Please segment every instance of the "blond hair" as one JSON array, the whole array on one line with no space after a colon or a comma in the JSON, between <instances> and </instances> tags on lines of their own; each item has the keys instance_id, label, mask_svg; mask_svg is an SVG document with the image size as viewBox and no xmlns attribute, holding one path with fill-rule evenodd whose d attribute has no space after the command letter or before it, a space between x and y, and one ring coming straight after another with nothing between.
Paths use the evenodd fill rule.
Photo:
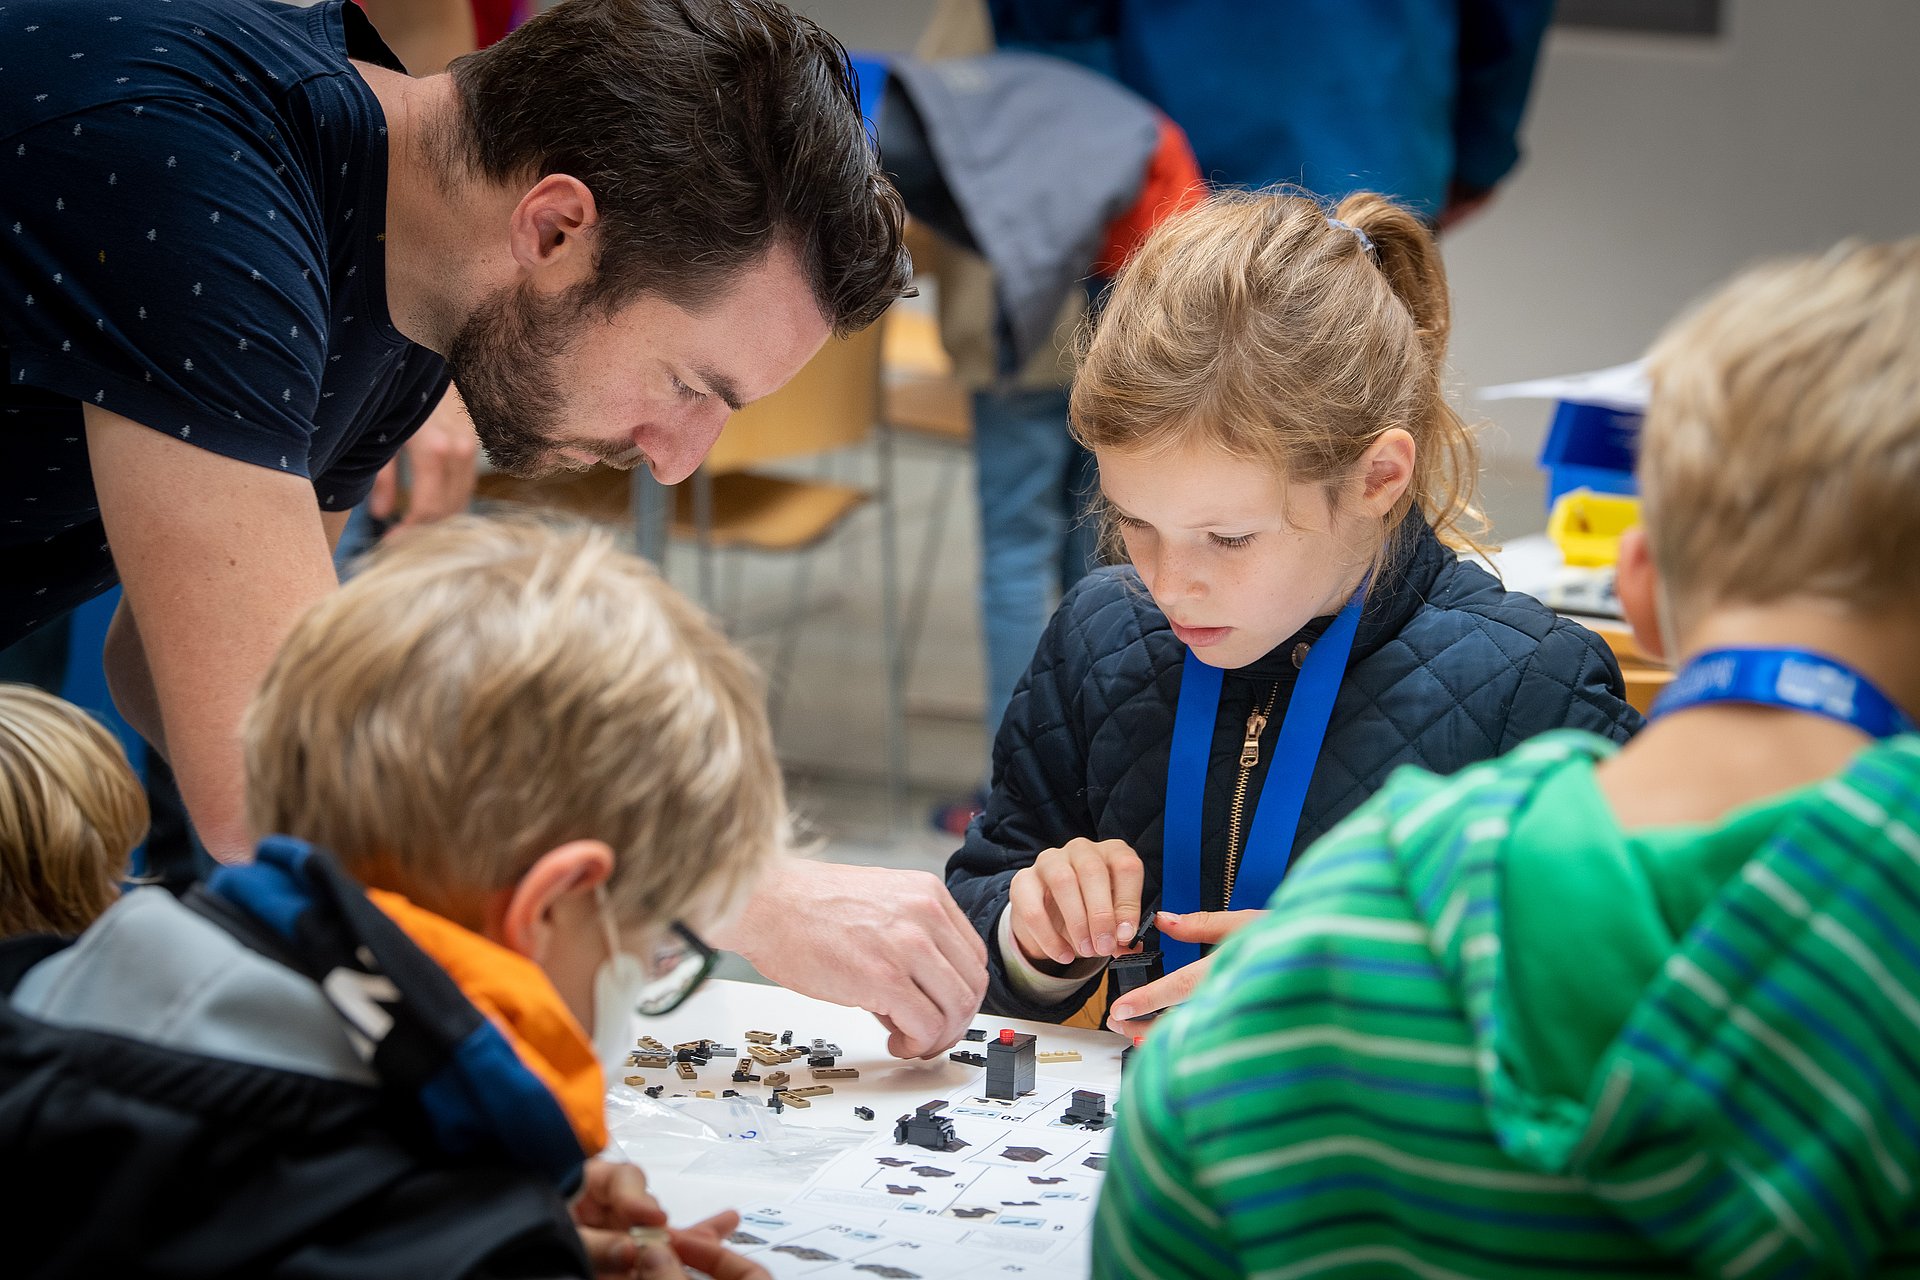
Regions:
<instances>
[{"instance_id":1,"label":"blond hair","mask_svg":"<svg viewBox=\"0 0 1920 1280\"><path fill-rule=\"evenodd\" d=\"M619 918L631 926L710 918L736 901L768 857L786 843L787 810L758 677L746 659L688 602L604 531L523 517L455 519L412 533L375 553L357 576L303 617L272 664L244 724L247 813L255 832L288 834L330 849L362 880L458 918L472 913L480 896L513 886L540 856L572 839L604 840L616 855L608 892Z\"/></svg>"},{"instance_id":2,"label":"blond hair","mask_svg":"<svg viewBox=\"0 0 1920 1280\"><path fill-rule=\"evenodd\" d=\"M1686 612L1808 593L1866 611L1920 599L1920 247L1918 237L1890 244L1845 243L1824 254L1763 264L1736 277L1663 333L1649 359L1653 392L1642 435L1638 470L1649 537L1668 596Z\"/></svg>"},{"instance_id":3,"label":"blond hair","mask_svg":"<svg viewBox=\"0 0 1920 1280\"><path fill-rule=\"evenodd\" d=\"M149 825L146 796L120 745L102 725L75 706L29 685L0 684L0 937L34 933L79 934L113 903L126 876L131 852Z\"/></svg>"},{"instance_id":4,"label":"blond hair","mask_svg":"<svg viewBox=\"0 0 1920 1280\"><path fill-rule=\"evenodd\" d=\"M1416 506L1450 545L1473 549L1486 528L1475 505L1478 462L1474 436L1442 392L1450 314L1445 275L1433 237L1414 214L1377 194L1351 194L1332 211L1302 193L1274 191L1222 193L1158 226L1116 278L1100 318L1084 345L1069 412L1075 436L1089 448L1152 454L1197 436L1229 455L1259 462L1290 480L1322 484L1336 505L1363 452L1386 430L1404 428L1415 441L1415 472L1408 490L1382 523L1380 547Z\"/></svg>"}]
</instances>

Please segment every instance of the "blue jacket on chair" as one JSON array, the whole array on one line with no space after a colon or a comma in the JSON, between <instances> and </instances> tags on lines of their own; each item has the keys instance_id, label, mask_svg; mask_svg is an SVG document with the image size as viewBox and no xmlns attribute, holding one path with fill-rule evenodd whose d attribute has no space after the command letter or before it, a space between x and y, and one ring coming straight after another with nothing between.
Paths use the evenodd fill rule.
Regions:
<instances>
[{"instance_id":1,"label":"blue jacket on chair","mask_svg":"<svg viewBox=\"0 0 1920 1280\"><path fill-rule=\"evenodd\" d=\"M1294 848L1295 858L1407 764L1444 774L1503 753L1539 732L1573 726L1622 742L1641 725L1640 715L1626 703L1619 665L1601 638L1528 596L1505 591L1487 570L1458 558L1416 514L1403 528L1391 569L1370 594L1305 803ZM1184 650L1132 567L1109 567L1087 577L1062 601L1011 704L995 742L989 803L947 865L947 886L989 944L989 1012L1059 1022L1080 1009L1106 975L1102 971L1057 1005L1035 1005L1010 985L996 936L1012 878L1042 851L1078 838L1124 840L1145 862L1144 904L1159 900L1166 783ZM1320 618L1255 662L1225 674L1202 810L1201 897L1206 909L1225 906L1227 818L1247 717L1279 685L1274 720L1283 716L1297 672L1290 657L1296 644L1316 640L1332 619ZM1257 796L1272 754L1267 752L1250 775L1249 793ZM1157 975L1127 970L1128 989Z\"/></svg>"}]
</instances>

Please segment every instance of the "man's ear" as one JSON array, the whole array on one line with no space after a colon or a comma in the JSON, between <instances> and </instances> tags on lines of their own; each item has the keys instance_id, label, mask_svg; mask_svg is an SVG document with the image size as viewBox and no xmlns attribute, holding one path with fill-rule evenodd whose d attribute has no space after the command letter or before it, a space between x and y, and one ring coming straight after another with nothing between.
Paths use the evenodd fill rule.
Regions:
<instances>
[{"instance_id":1,"label":"man's ear","mask_svg":"<svg viewBox=\"0 0 1920 1280\"><path fill-rule=\"evenodd\" d=\"M540 857L507 893L499 909L497 941L544 967L557 938L570 936L591 925L595 911L594 890L606 882L614 868L611 846L596 840L575 840L559 846Z\"/></svg>"},{"instance_id":2,"label":"man's ear","mask_svg":"<svg viewBox=\"0 0 1920 1280\"><path fill-rule=\"evenodd\" d=\"M510 248L517 265L529 274L549 275L558 267L563 285L582 282L590 276L594 265L587 234L598 224L597 206L591 191L583 182L566 174L551 174L541 179L521 198L510 218Z\"/></svg>"},{"instance_id":3,"label":"man's ear","mask_svg":"<svg viewBox=\"0 0 1920 1280\"><path fill-rule=\"evenodd\" d=\"M1637 525L1623 532L1616 569L1616 593L1636 644L1645 656L1656 662L1667 662L1667 646L1671 638L1664 635L1664 628L1658 603L1660 583L1646 531L1643 526Z\"/></svg>"},{"instance_id":4,"label":"man's ear","mask_svg":"<svg viewBox=\"0 0 1920 1280\"><path fill-rule=\"evenodd\" d=\"M1369 517L1385 517L1405 493L1412 482L1418 447L1410 433L1400 428L1390 428L1371 443L1359 459L1360 495L1361 508Z\"/></svg>"}]
</instances>

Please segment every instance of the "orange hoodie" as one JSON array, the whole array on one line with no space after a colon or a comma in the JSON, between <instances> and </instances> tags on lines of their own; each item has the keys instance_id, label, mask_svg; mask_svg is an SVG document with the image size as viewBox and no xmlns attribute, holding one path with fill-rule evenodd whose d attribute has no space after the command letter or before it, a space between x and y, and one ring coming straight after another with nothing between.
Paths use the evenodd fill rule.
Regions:
<instances>
[{"instance_id":1,"label":"orange hoodie","mask_svg":"<svg viewBox=\"0 0 1920 1280\"><path fill-rule=\"evenodd\" d=\"M523 1064L547 1087L565 1113L585 1155L596 1155L609 1143L605 1119L605 1079L589 1039L542 970L530 960L390 891L368 888L367 895L409 938L448 973L466 996L503 1034Z\"/></svg>"}]
</instances>

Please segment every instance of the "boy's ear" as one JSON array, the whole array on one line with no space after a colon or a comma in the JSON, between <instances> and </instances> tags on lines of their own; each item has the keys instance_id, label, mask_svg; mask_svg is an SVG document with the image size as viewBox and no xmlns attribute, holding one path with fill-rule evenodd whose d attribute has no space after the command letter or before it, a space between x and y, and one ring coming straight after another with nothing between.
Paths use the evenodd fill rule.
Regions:
<instances>
[{"instance_id":1,"label":"boy's ear","mask_svg":"<svg viewBox=\"0 0 1920 1280\"><path fill-rule=\"evenodd\" d=\"M497 941L544 967L558 939L577 937L582 929L593 929L596 938L594 890L608 880L614 866L611 846L596 840L574 840L541 855L508 893L500 911Z\"/></svg>"},{"instance_id":2,"label":"boy's ear","mask_svg":"<svg viewBox=\"0 0 1920 1280\"><path fill-rule=\"evenodd\" d=\"M1412 483L1417 452L1415 441L1409 432L1400 428L1390 428L1374 440L1361 457L1359 468L1361 483L1360 499L1364 511L1371 517L1384 517L1390 512Z\"/></svg>"},{"instance_id":3,"label":"boy's ear","mask_svg":"<svg viewBox=\"0 0 1920 1280\"><path fill-rule=\"evenodd\" d=\"M1659 606L1659 581L1645 527L1636 525L1622 534L1616 570L1616 593L1639 650L1655 662L1667 662L1666 647L1671 638L1665 636Z\"/></svg>"}]
</instances>

